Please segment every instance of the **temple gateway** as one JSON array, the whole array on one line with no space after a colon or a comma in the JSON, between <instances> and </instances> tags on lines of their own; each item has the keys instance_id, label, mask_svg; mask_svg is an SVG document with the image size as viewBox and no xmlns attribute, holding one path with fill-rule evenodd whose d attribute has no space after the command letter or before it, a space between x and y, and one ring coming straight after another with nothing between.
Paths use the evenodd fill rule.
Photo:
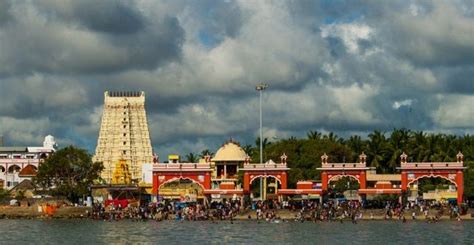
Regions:
<instances>
[{"instance_id":1,"label":"temple gateway","mask_svg":"<svg viewBox=\"0 0 474 245\"><path fill-rule=\"evenodd\" d=\"M354 163L334 163L328 162L329 156L325 154L321 156L322 163L319 169L321 176L321 183L310 180L301 180L297 182L295 190L288 188L288 174L287 157L283 152L278 162L271 160L264 163L252 163L250 158L243 150L237 142L229 140L220 147L214 157L206 156L197 163L183 163L179 161L179 157L175 156L166 163L157 161L153 164L152 185L152 202L158 202L165 200L206 202L228 200L239 200L243 203L247 200L260 200L275 199L282 200L296 196L322 200L327 197L332 182L333 183L343 177L349 177L356 181L359 185L355 198L362 201L375 195L387 195L396 194L400 196L401 200L411 199L416 182L423 178L438 177L448 180L455 188L445 194L448 199L452 199L459 204L462 203L463 187L463 155L459 152L456 162L417 163L407 162L407 156L404 152L400 157L400 174L377 174L374 168L368 167L366 163L366 156L363 152L359 157L359 161Z\"/></svg>"},{"instance_id":2,"label":"temple gateway","mask_svg":"<svg viewBox=\"0 0 474 245\"><path fill-rule=\"evenodd\" d=\"M101 125L95 154L92 161L103 162L104 168L101 174L102 179L108 183L114 183L123 182L124 184L139 183L142 179L142 165L153 162L153 156L148 127L145 106L145 92L110 92L106 91L104 94L104 105Z\"/></svg>"}]
</instances>

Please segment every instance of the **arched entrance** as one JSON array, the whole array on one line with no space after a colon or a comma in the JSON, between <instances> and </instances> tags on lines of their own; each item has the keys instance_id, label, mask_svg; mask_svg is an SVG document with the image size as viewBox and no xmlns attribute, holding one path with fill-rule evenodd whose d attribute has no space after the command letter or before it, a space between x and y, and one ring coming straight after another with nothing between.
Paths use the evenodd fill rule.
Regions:
<instances>
[{"instance_id":1,"label":"arched entrance","mask_svg":"<svg viewBox=\"0 0 474 245\"><path fill-rule=\"evenodd\" d=\"M182 194L188 195L188 199L192 199L193 196L189 196L189 194L197 195L196 199L201 195L203 191L211 189L211 169L209 163L170 163L168 164L155 164L153 168L153 187L152 192L155 199L157 201L163 197L174 196L178 193L180 200ZM169 191L170 188L163 188L169 192L164 191L162 194L162 186L177 181L175 184L176 187L174 191ZM189 184L189 186L193 191L182 193L180 185ZM173 184L169 184L168 186Z\"/></svg>"},{"instance_id":2,"label":"arched entrance","mask_svg":"<svg viewBox=\"0 0 474 245\"><path fill-rule=\"evenodd\" d=\"M273 194L272 191L275 190L275 196L278 192L278 189L287 189L287 172L289 169L287 166L287 157L284 153L280 158L281 162L277 163L270 160L267 163L259 164L250 163L250 157L246 158L242 171L243 171L243 189L245 194L251 194L251 184L256 183L254 182L260 183L260 181L255 180L261 180L261 184L259 184L259 190L261 187L262 190L259 197L263 200L267 199L267 193ZM270 179L269 186L267 181Z\"/></svg>"},{"instance_id":3,"label":"arched entrance","mask_svg":"<svg viewBox=\"0 0 474 245\"><path fill-rule=\"evenodd\" d=\"M328 163L328 155L324 154L321 157L321 167L316 169L321 170L322 191L327 193L330 181L341 176L349 177L355 179L358 183L361 188L366 189L366 171L370 169L366 165L366 156L363 152L359 157L360 161L357 163Z\"/></svg>"},{"instance_id":4,"label":"arched entrance","mask_svg":"<svg viewBox=\"0 0 474 245\"><path fill-rule=\"evenodd\" d=\"M204 199L204 188L202 184L190 178L177 178L175 179L171 179L162 183L159 187L158 191L159 191L160 195L163 199L180 201L185 202L193 202Z\"/></svg>"},{"instance_id":5,"label":"arched entrance","mask_svg":"<svg viewBox=\"0 0 474 245\"><path fill-rule=\"evenodd\" d=\"M352 175L335 175L328 179L328 191L327 193L329 198L339 199L354 200L358 200L358 191L357 191L360 187L360 179Z\"/></svg>"},{"instance_id":6,"label":"arched entrance","mask_svg":"<svg viewBox=\"0 0 474 245\"><path fill-rule=\"evenodd\" d=\"M20 166L16 165L11 165L8 169L8 173L11 174L20 172L21 169Z\"/></svg>"},{"instance_id":7,"label":"arched entrance","mask_svg":"<svg viewBox=\"0 0 474 245\"><path fill-rule=\"evenodd\" d=\"M408 183L407 193L407 197L409 201L422 200L430 202L432 201L444 203L446 202L455 203L457 202L457 193L458 189L456 181L452 179L447 178L441 175L424 175L416 178L412 180Z\"/></svg>"},{"instance_id":8,"label":"arched entrance","mask_svg":"<svg viewBox=\"0 0 474 245\"><path fill-rule=\"evenodd\" d=\"M463 155L460 151L456 156L457 162L407 162L408 156L404 153L400 156L401 162L400 168L401 172L401 186L402 192L406 195L409 190L410 184L422 178L427 177L432 177L441 178L446 180L452 183L456 186L456 191L457 203L461 204L463 200L464 184L464 179L463 170L467 168L463 164Z\"/></svg>"},{"instance_id":9,"label":"arched entrance","mask_svg":"<svg viewBox=\"0 0 474 245\"><path fill-rule=\"evenodd\" d=\"M279 176L269 175L251 175L253 176L250 180L250 193L253 194L253 198L258 197L262 199L278 199L278 190L281 189L282 183L282 181L277 177Z\"/></svg>"}]
</instances>

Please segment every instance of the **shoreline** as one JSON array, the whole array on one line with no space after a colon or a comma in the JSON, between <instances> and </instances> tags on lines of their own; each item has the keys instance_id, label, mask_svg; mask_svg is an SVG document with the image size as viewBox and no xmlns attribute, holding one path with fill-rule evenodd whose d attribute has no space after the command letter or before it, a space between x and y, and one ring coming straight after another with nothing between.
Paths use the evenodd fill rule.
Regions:
<instances>
[{"instance_id":1,"label":"shoreline","mask_svg":"<svg viewBox=\"0 0 474 245\"><path fill-rule=\"evenodd\" d=\"M0 206L0 219L6 219L29 220L33 219L38 220L63 219L93 219L88 216L92 210L90 207L73 207L69 206L57 208L54 213L47 214L44 212L38 212L38 206L22 207ZM403 222L397 216L390 219L386 219L383 210L363 210L362 218L358 218L357 221L384 221ZM241 221L245 220L252 221L257 221L255 211L253 210L245 210L233 217L233 221ZM299 211L281 210L276 210L276 215L279 220L294 221ZM412 218L408 211L405 215L406 222L420 222L418 221L428 222L424 215L420 214L416 216L416 220ZM449 215L444 215L439 218L439 221L457 221L457 218L450 218ZM461 221L474 220L470 212L461 216ZM316 222L340 222L339 217L331 221L325 220ZM435 210L431 210L429 217L434 217ZM351 219L347 217L342 220L350 223ZM231 221L227 219L228 220L220 220L216 222L222 222ZM305 222L315 222L306 218ZM266 222L265 218L258 221ZM250 214L251 219L247 219ZM153 221L153 219L148 219L149 221ZM373 218L370 216L372 212Z\"/></svg>"}]
</instances>

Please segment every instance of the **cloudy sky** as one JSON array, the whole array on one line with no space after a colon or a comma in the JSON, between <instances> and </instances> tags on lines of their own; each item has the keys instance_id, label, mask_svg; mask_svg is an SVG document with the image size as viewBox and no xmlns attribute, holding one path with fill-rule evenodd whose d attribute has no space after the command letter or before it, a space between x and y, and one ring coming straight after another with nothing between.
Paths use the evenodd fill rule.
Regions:
<instances>
[{"instance_id":1,"label":"cloudy sky","mask_svg":"<svg viewBox=\"0 0 474 245\"><path fill-rule=\"evenodd\" d=\"M263 97L264 125L265 136L273 140L291 136L302 137L310 130L333 131L342 136L353 134L365 135L375 129L385 131L402 127L410 129L461 134L474 134L474 4L473 0L433 1L307 1L303 0L287 1L223 1L183 1L179 0L161 1L70 0L12 1L0 0L0 131L7 145L39 145L47 134L53 134L61 146L74 144L94 151L100 124L104 91L146 91L146 105L153 146L158 154L198 152L207 148L213 151L230 136L244 144L253 144L258 133L258 95L254 86L261 81L270 84Z\"/></svg>"}]
</instances>

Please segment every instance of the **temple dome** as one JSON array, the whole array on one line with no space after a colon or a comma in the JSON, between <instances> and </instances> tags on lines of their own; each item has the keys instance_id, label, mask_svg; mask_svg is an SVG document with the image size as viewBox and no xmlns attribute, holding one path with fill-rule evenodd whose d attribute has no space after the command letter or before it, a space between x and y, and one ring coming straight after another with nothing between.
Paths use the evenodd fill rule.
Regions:
<instances>
[{"instance_id":1,"label":"temple dome","mask_svg":"<svg viewBox=\"0 0 474 245\"><path fill-rule=\"evenodd\" d=\"M231 141L226 142L224 145L219 148L214 157L212 160L213 162L232 161L237 161L241 162L245 161L245 159L247 155L241 147L235 142L231 140Z\"/></svg>"}]
</instances>

